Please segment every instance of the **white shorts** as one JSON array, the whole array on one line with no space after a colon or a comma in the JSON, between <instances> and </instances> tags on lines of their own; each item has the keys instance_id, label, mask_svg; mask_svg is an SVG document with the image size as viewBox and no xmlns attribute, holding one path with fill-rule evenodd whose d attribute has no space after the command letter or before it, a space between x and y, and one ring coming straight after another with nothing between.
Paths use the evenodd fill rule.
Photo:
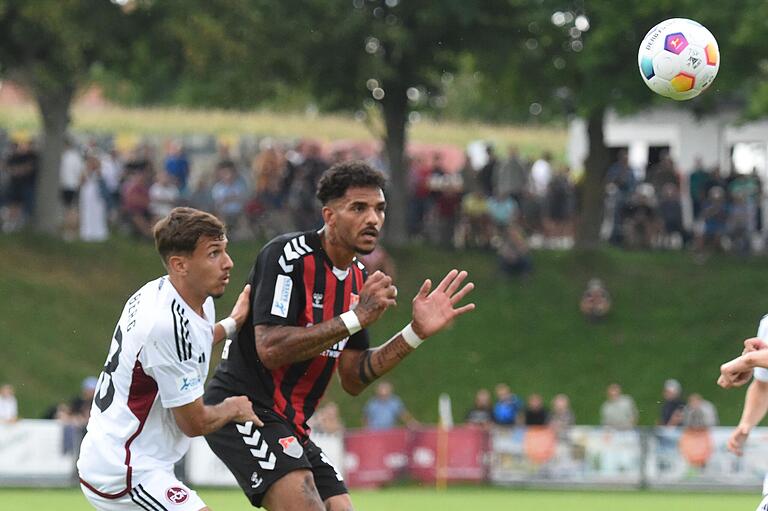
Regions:
<instances>
[{"instance_id":1,"label":"white shorts","mask_svg":"<svg viewBox=\"0 0 768 511\"><path fill-rule=\"evenodd\" d=\"M192 490L178 480L174 474L158 470L140 474L134 476L132 482L134 486L129 492L121 497L111 499L100 496L81 484L81 488L88 501L99 511L126 511L130 510L163 511L198 511L206 507L204 503L194 490Z\"/></svg>"}]
</instances>

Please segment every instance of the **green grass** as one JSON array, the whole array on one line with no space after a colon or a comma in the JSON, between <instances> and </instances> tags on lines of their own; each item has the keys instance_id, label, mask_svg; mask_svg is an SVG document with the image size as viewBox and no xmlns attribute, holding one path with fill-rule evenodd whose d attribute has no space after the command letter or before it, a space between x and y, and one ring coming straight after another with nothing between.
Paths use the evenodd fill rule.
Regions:
<instances>
[{"instance_id":1,"label":"green grass","mask_svg":"<svg viewBox=\"0 0 768 511\"><path fill-rule=\"evenodd\" d=\"M663 380L678 377L687 392L700 392L718 406L723 424L737 423L744 391L725 391L714 385L720 363L740 353L740 340L754 335L758 321L768 309L764 291L768 277L768 260L717 257L696 265L688 253L638 253L608 249L595 252L541 252L534 254L535 270L531 278L523 282L498 276L494 256L476 251L445 253L432 248L415 246L393 252L399 269L400 304L371 329L375 345L383 341L409 320L410 299L424 277L439 278L452 267L467 268L478 288L471 294L478 310L458 320L451 329L429 340L390 375L398 392L419 421L436 421L438 394L446 391L452 396L456 418L463 416L476 389L507 381L520 396L539 391L548 399L560 391L570 395L580 424L595 424L606 385L616 380L637 400L642 425L656 422ZM102 245L68 244L38 236L0 236L0 330L3 334L4 357L0 357L0 380L16 383L22 416L37 417L50 405L76 395L82 377L100 373L115 323L126 300L140 285L160 274L162 268L152 246L119 239ZM605 322L595 325L585 322L578 312L578 299L587 280L595 275L604 279L614 298L614 311ZM220 317L227 313L260 247L259 243L235 243L230 250L236 264L231 287L217 305ZM335 382L325 399L337 399L348 427L359 426L361 409L371 391L355 399L344 394Z\"/></svg>"},{"instance_id":2,"label":"green grass","mask_svg":"<svg viewBox=\"0 0 768 511\"><path fill-rule=\"evenodd\" d=\"M213 133L233 143L238 135L247 134L283 138L296 138L307 137L324 140L374 140L373 134L361 123L354 120L351 116L337 115L310 116L260 111L244 112L213 110L195 110L175 108L123 108L114 106L103 108L73 108L73 128L79 131L117 134L120 147L133 145L146 135L177 136L181 134ZM564 154L567 141L567 130L561 126L545 126L541 127L481 124L469 122L436 122L425 120L409 127L410 140L427 143L450 144L463 147L469 142L480 139L491 141L504 151L507 145L514 143L526 154L537 157L543 150L550 150L556 155ZM0 111L0 127L15 132L33 133L39 130L40 122L35 109L30 105L4 106Z\"/></svg>"},{"instance_id":3,"label":"green grass","mask_svg":"<svg viewBox=\"0 0 768 511\"><path fill-rule=\"evenodd\" d=\"M356 509L368 511L421 511L427 509L439 509L443 511L463 511L467 510L502 511L512 510L529 511L645 511L652 509L667 511L719 511L737 509L753 509L759 502L759 493L749 494L740 493L726 494L700 493L696 494L643 492L581 492L516 490L501 488L484 487L480 488L452 488L446 491L415 488L401 488L372 491L352 491L351 495ZM2 508L9 511L33 509L43 511L86 511L92 509L79 490L32 490L0 489L0 500L3 504ZM201 489L198 493L213 510L246 510L253 509L238 490L223 490Z\"/></svg>"}]
</instances>

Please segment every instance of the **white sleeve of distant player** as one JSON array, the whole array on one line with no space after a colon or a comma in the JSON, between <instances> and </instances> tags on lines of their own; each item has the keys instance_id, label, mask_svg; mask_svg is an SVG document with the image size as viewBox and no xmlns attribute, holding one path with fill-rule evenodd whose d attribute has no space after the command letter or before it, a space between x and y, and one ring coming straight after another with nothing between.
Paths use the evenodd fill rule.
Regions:
<instances>
[{"instance_id":1,"label":"white sleeve of distant player","mask_svg":"<svg viewBox=\"0 0 768 511\"><path fill-rule=\"evenodd\" d=\"M156 381L162 406L167 409L182 406L192 402L203 395L206 375L201 373L201 366L195 356L183 361L179 357L174 344L173 335L169 336L152 336L145 344L140 354L139 358L146 373Z\"/></svg>"},{"instance_id":2,"label":"white sleeve of distant player","mask_svg":"<svg viewBox=\"0 0 768 511\"><path fill-rule=\"evenodd\" d=\"M768 315L764 316L759 325L757 337L764 341L768 343ZM753 375L755 379L764 382L768 382L768 368L760 367L756 367L753 371Z\"/></svg>"}]
</instances>

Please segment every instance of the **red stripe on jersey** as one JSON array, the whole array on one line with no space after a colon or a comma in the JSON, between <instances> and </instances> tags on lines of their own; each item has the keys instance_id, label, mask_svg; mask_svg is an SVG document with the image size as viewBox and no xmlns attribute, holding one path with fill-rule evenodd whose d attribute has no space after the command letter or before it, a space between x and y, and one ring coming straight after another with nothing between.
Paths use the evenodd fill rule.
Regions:
<instances>
[{"instance_id":1,"label":"red stripe on jersey","mask_svg":"<svg viewBox=\"0 0 768 511\"><path fill-rule=\"evenodd\" d=\"M305 297L304 326L313 323L313 296L315 280L315 271L316 271L314 254L311 253L303 258L304 269L303 274L304 279Z\"/></svg>"},{"instance_id":2,"label":"red stripe on jersey","mask_svg":"<svg viewBox=\"0 0 768 511\"><path fill-rule=\"evenodd\" d=\"M137 358L133 370L132 378L127 403L128 407L140 423L138 428L125 443L125 449L126 453L125 464L127 468L126 481L126 488L120 492L115 494L102 493L81 478L80 482L88 489L102 498L111 499L117 499L127 494L131 488L132 468L130 464L131 458L130 446L135 439L142 431L158 392L157 382L146 374L141 363Z\"/></svg>"},{"instance_id":3,"label":"red stripe on jersey","mask_svg":"<svg viewBox=\"0 0 768 511\"><path fill-rule=\"evenodd\" d=\"M335 311L336 292L338 280L331 269L326 266L325 269L325 274L326 280L323 305L323 320L328 321L337 315Z\"/></svg>"},{"instance_id":4,"label":"red stripe on jersey","mask_svg":"<svg viewBox=\"0 0 768 511\"><path fill-rule=\"evenodd\" d=\"M274 387L273 391L274 411L284 417L286 416L287 401L281 390L282 382L286 372L291 366L287 365L282 367L271 370L271 373Z\"/></svg>"},{"instance_id":5,"label":"red stripe on jersey","mask_svg":"<svg viewBox=\"0 0 768 511\"><path fill-rule=\"evenodd\" d=\"M302 376L299 382L293 389L291 396L291 403L295 413L293 421L298 433L302 436L308 435L303 426L305 421L304 406L307 396L325 367L328 361L327 357L321 356L317 356L312 361L306 372Z\"/></svg>"}]
</instances>

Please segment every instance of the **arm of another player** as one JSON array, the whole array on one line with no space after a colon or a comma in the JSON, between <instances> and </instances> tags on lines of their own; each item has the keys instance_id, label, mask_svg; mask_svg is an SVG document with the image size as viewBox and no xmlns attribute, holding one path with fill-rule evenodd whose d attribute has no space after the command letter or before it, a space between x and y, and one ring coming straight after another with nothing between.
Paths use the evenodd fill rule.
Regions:
<instances>
[{"instance_id":1,"label":"arm of another player","mask_svg":"<svg viewBox=\"0 0 768 511\"><path fill-rule=\"evenodd\" d=\"M744 406L741 418L738 425L734 430L729 438L727 445L730 451L739 456L743 455L743 446L747 439L751 431L765 416L768 411L768 382L755 379L748 388L746 393Z\"/></svg>"},{"instance_id":2,"label":"arm of another player","mask_svg":"<svg viewBox=\"0 0 768 511\"><path fill-rule=\"evenodd\" d=\"M435 289L431 290L432 284L429 279L425 280L413 301L412 311L412 322L381 346L363 351L350 349L345 349L339 359L339 374L343 388L351 395L357 395L376 379L393 369L425 339L441 331L459 316L474 309L476 304L472 303L457 307L457 305L474 287L474 283L468 283L462 287L463 282L467 276L467 272L453 269L449 272Z\"/></svg>"},{"instance_id":3,"label":"arm of another player","mask_svg":"<svg viewBox=\"0 0 768 511\"><path fill-rule=\"evenodd\" d=\"M339 341L352 333L340 315L310 327L302 327L283 325L258 325L254 327L256 347L260 360L270 370L289 364L309 359L322 353ZM368 278L360 291L358 303L354 315L359 324L356 331L366 327L378 320L387 308L395 304L396 291L389 276L377 271Z\"/></svg>"},{"instance_id":4,"label":"arm of another player","mask_svg":"<svg viewBox=\"0 0 768 511\"><path fill-rule=\"evenodd\" d=\"M740 356L732 360L721 365L720 370L721 374L717 382L722 388L731 388L741 386L747 383L752 378L752 370L757 367L761 367L768 368L768 349L752 349L746 344L754 339L748 339L745 343L745 352Z\"/></svg>"},{"instance_id":5,"label":"arm of another player","mask_svg":"<svg viewBox=\"0 0 768 511\"><path fill-rule=\"evenodd\" d=\"M247 317L250 306L249 295L250 297L250 284L246 284L243 290L238 297L230 315L226 318L216 323L213 328L213 346L226 339L235 337L240 328L241 328Z\"/></svg>"},{"instance_id":6,"label":"arm of another player","mask_svg":"<svg viewBox=\"0 0 768 511\"><path fill-rule=\"evenodd\" d=\"M251 421L258 426L263 426L262 422L254 412L251 401L245 396L230 396L217 405L210 406L204 404L201 396L191 403L181 406L172 408L175 419L179 427L185 435L192 437L206 435L215 431L232 421L240 423Z\"/></svg>"}]
</instances>

